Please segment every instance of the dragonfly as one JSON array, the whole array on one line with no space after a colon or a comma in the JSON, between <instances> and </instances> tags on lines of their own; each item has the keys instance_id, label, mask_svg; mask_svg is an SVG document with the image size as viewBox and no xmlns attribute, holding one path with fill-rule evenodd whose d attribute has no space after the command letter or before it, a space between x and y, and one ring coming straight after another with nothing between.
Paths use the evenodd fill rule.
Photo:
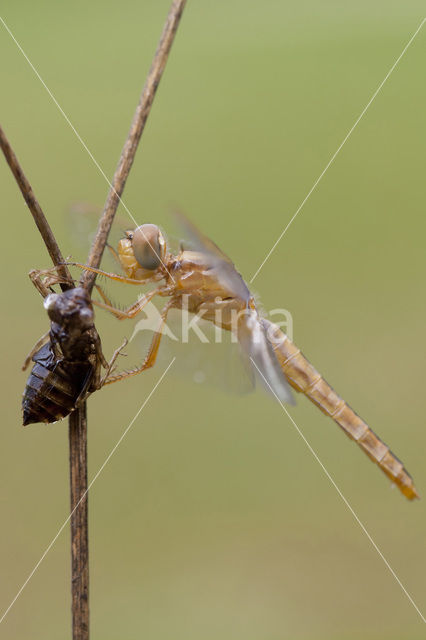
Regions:
<instances>
[{"instance_id":1,"label":"dragonfly","mask_svg":"<svg viewBox=\"0 0 426 640\"><path fill-rule=\"evenodd\" d=\"M177 253L170 252L165 236L157 225L147 223L127 232L119 242L115 256L124 271L123 275L92 268L77 262L67 263L118 282L143 287L154 284L154 288L141 296L137 301L123 310L113 305L103 289L97 285L102 301L92 301L121 320L135 318L155 296L167 299L160 313L159 322L146 355L140 367L110 375L104 384L110 384L141 373L155 364L166 320L171 308L197 315L226 331L232 331L236 336L247 368L260 375L268 388L280 402L294 403L292 390L304 395L344 431L399 489L409 501L419 497L411 477L401 462L367 424L335 391L279 326L262 315L249 288L231 260L187 218L180 214L179 218L190 241L190 248L182 245Z\"/></svg>"}]
</instances>

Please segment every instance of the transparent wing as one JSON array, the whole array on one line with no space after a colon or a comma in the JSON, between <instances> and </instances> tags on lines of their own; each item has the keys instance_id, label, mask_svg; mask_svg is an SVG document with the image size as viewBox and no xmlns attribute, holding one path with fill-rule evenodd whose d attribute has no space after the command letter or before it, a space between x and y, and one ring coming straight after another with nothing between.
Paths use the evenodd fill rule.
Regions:
<instances>
[{"instance_id":1,"label":"transparent wing","mask_svg":"<svg viewBox=\"0 0 426 640\"><path fill-rule=\"evenodd\" d=\"M242 351L238 342L233 341L232 336L229 331L223 331L215 327L209 322L200 320L198 324L200 333L189 332L188 340L182 341L182 316L180 310L171 310L164 330L157 361L160 366L166 366L172 357L176 357L178 364L174 369L176 375L182 376L201 386L212 386L226 392L240 395L252 392L255 388L255 378L252 365L246 353ZM135 324L128 350L132 361L142 361L148 349L160 317L159 311L153 303L149 303L146 308L147 314Z\"/></svg>"},{"instance_id":2,"label":"transparent wing","mask_svg":"<svg viewBox=\"0 0 426 640\"><path fill-rule=\"evenodd\" d=\"M238 341L234 341L233 333L219 329L210 322L199 320L197 332L190 332L187 338L183 338L181 316L179 310L172 310L165 325L157 362L166 365L174 355L180 363L175 369L179 376L184 375L196 383L211 385L233 393L244 394L253 391L256 385L256 379L264 389L275 394L283 402L294 404L293 396L287 381L281 369L265 330L256 311L248 311L240 321L238 329ZM144 318L137 322L130 340L131 359L142 360L148 350L149 344L159 323L160 313L156 306L151 302L144 308Z\"/></svg>"},{"instance_id":3,"label":"transparent wing","mask_svg":"<svg viewBox=\"0 0 426 640\"><path fill-rule=\"evenodd\" d=\"M203 254L207 266L211 269L215 270L217 279L223 284L225 289L242 299L248 301L250 297L250 292L241 275L239 274L230 258L225 254L221 250L211 239L207 237L181 212L175 212L175 217L185 237L189 243L191 249Z\"/></svg>"},{"instance_id":4,"label":"transparent wing","mask_svg":"<svg viewBox=\"0 0 426 640\"><path fill-rule=\"evenodd\" d=\"M73 251L78 250L88 251L95 235L98 220L102 212L102 208L92 203L85 201L77 201L69 203L64 212L64 217L70 243Z\"/></svg>"},{"instance_id":5,"label":"transparent wing","mask_svg":"<svg viewBox=\"0 0 426 640\"><path fill-rule=\"evenodd\" d=\"M251 311L247 310L239 326L238 337L240 347L239 358L233 360L239 362L239 376L233 376L234 379L241 377L241 371L245 371L245 378L250 380L251 388L254 384L256 378L267 391L275 393L282 402L294 404L293 396L289 385L279 365L272 346L260 321L257 311ZM207 237L181 212L174 212L178 223L193 249L203 254L211 269L215 269L217 278L236 296L248 302L251 296L250 292L241 276L230 259L211 239Z\"/></svg>"},{"instance_id":6,"label":"transparent wing","mask_svg":"<svg viewBox=\"0 0 426 640\"><path fill-rule=\"evenodd\" d=\"M253 310L247 312L239 323L238 330L238 336L240 344L252 363L257 376L263 387L277 396L281 402L283 402L294 405L295 403L290 387L280 367L272 346L262 325L257 311Z\"/></svg>"},{"instance_id":7,"label":"transparent wing","mask_svg":"<svg viewBox=\"0 0 426 640\"><path fill-rule=\"evenodd\" d=\"M92 243L95 236L99 220L102 213L102 207L90 202L84 201L77 201L69 203L64 212L64 220L67 232L72 256L84 260L81 255L86 255ZM130 218L124 215L117 214L111 229L108 240L109 247L116 249L119 239L123 238L126 230L133 228L134 224ZM121 268L112 251L106 249L104 254L103 263L103 268L121 272Z\"/></svg>"},{"instance_id":8,"label":"transparent wing","mask_svg":"<svg viewBox=\"0 0 426 640\"><path fill-rule=\"evenodd\" d=\"M182 230L186 238L191 244L195 250L200 251L211 256L215 260L219 262L225 262L233 266L234 266L230 259L211 239L204 235L188 217L180 211L175 210L174 214L179 226Z\"/></svg>"}]
</instances>

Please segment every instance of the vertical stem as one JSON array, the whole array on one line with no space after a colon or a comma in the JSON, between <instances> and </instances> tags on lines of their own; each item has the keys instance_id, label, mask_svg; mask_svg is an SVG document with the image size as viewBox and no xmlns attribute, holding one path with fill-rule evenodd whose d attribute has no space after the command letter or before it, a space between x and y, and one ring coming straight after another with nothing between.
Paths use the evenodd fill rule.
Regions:
<instances>
[{"instance_id":1,"label":"vertical stem","mask_svg":"<svg viewBox=\"0 0 426 640\"><path fill-rule=\"evenodd\" d=\"M91 250L88 257L88 264L93 267L99 267L110 229L134 159L139 142L149 115L156 92L166 64L186 2L186 0L172 0L160 40L133 119L112 183ZM73 640L89 640L89 605L88 600L89 578L88 555L88 512L87 494L71 517L72 565L72 608ZM71 493L71 510L73 510L80 498L87 490L87 407L85 402L81 407L72 413L69 419ZM85 271L79 283L91 292L95 279L95 274Z\"/></svg>"},{"instance_id":2,"label":"vertical stem","mask_svg":"<svg viewBox=\"0 0 426 640\"><path fill-rule=\"evenodd\" d=\"M124 146L98 227L97 233L88 258L88 265L99 267L109 232L131 168L141 136L151 109L152 104L172 46L186 0L173 0L164 26L163 31ZM89 609L88 598L89 578L88 555L88 513L87 494L71 517L72 563L72 604L73 640L89 640ZM87 490L87 425L86 402L82 407L72 413L69 420L71 492L71 511L75 507L83 493ZM82 275L80 285L91 291L95 280L94 273L87 272Z\"/></svg>"},{"instance_id":3,"label":"vertical stem","mask_svg":"<svg viewBox=\"0 0 426 640\"><path fill-rule=\"evenodd\" d=\"M72 600L72 640L89 640L89 572L88 549L88 498L87 489L88 485L87 476L87 406L85 402L80 408L72 413L69 418L69 435L71 518ZM78 503L84 494L84 498Z\"/></svg>"}]
</instances>

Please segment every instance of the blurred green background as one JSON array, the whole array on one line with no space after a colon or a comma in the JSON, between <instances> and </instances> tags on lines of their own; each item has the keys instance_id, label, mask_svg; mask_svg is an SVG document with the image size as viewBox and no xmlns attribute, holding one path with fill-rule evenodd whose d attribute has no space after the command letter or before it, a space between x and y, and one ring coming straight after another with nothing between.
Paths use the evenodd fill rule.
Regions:
<instances>
[{"instance_id":1,"label":"blurred green background","mask_svg":"<svg viewBox=\"0 0 426 640\"><path fill-rule=\"evenodd\" d=\"M90 592L92 638L105 640L147 638L154 640L415 639L424 637L423 622L277 403L262 393L236 398L181 376L178 358L90 492ZM421 1L300 2L189 1L125 193L125 202L139 222L158 222L167 228L169 203L178 203L233 259L248 281L420 23L425 6ZM422 30L253 284L266 308L285 307L294 315L294 339L319 370L404 461L423 497L426 492L424 408L425 322L424 107L425 103L424 62L426 31ZM2 312L1 546L1 611L8 605L68 514L67 423L21 428L20 402L27 375L19 371L23 357L48 324L41 300L26 276L30 268L50 266L48 256L6 164L1 161L3 307ZM6 2L2 16L108 176L112 175L168 9L168 0L135 2ZM107 185L4 28L0 28L1 121L66 254L85 261L89 246L75 248L66 215L72 201L104 204ZM302 396L292 416L422 611L426 606L424 501L409 504L355 445ZM67 526L1 625L1 638L70 638L69 537ZM89 401L89 475L93 476L163 372L163 363L143 376L101 391ZM133 328L97 313L98 323L107 355Z\"/></svg>"}]
</instances>

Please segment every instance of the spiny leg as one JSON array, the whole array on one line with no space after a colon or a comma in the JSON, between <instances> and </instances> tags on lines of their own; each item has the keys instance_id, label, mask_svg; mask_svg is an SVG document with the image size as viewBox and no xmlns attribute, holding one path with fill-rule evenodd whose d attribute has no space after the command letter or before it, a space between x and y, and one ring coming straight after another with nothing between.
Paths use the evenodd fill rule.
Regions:
<instances>
[{"instance_id":1,"label":"spiny leg","mask_svg":"<svg viewBox=\"0 0 426 640\"><path fill-rule=\"evenodd\" d=\"M99 302L97 301L92 299L92 303L100 307L105 309L105 308L116 317L119 317L116 312L116 308L111 300L104 291L101 286L96 283L95 282L94 287L98 292L102 298L105 305L101 307L101 305L97 303Z\"/></svg>"},{"instance_id":2,"label":"spiny leg","mask_svg":"<svg viewBox=\"0 0 426 640\"><path fill-rule=\"evenodd\" d=\"M121 310L112 305L110 300L98 285L95 285L103 298L105 302L101 302L94 300L91 301L97 306L108 311L120 320L133 318L142 311L144 307L148 304L155 295L170 295L170 291L168 288L160 287L151 291L144 295L137 301L128 307L127 309Z\"/></svg>"},{"instance_id":3,"label":"spiny leg","mask_svg":"<svg viewBox=\"0 0 426 640\"><path fill-rule=\"evenodd\" d=\"M25 359L25 360L22 366L22 370L25 371L29 365L35 353L49 341L49 337L50 331L47 331L35 344L34 346Z\"/></svg>"},{"instance_id":4,"label":"spiny leg","mask_svg":"<svg viewBox=\"0 0 426 640\"><path fill-rule=\"evenodd\" d=\"M134 279L130 278L117 274L90 267L86 265L76 262L66 262L67 266L74 266L79 268L83 270L89 271L116 281L128 284L145 285L154 282L158 281L164 277L160 272L142 279Z\"/></svg>"},{"instance_id":5,"label":"spiny leg","mask_svg":"<svg viewBox=\"0 0 426 640\"><path fill-rule=\"evenodd\" d=\"M103 300L103 304L95 300L92 300L93 304L112 313L116 317L121 320L127 318L134 316L126 314L133 313L134 308L139 308L139 312L141 310L140 305L142 298L137 301L124 310L118 309L104 291L100 285L96 284L94 286L101 296ZM145 303L146 304L152 299L152 295Z\"/></svg>"},{"instance_id":6,"label":"spiny leg","mask_svg":"<svg viewBox=\"0 0 426 640\"><path fill-rule=\"evenodd\" d=\"M163 328L169 311L175 304L175 300L170 300L164 307L161 312L160 317L161 317L160 322L155 333L145 360L140 367L129 371L124 371L111 377L105 381L105 385L120 381L138 374L153 366L154 366L157 356L163 332Z\"/></svg>"},{"instance_id":7,"label":"spiny leg","mask_svg":"<svg viewBox=\"0 0 426 640\"><path fill-rule=\"evenodd\" d=\"M109 363L107 363L106 372L100 382L99 388L103 386L108 378L114 367L114 365L119 355L126 356L120 351L128 345L128 341L126 337L123 342L114 352Z\"/></svg>"}]
</instances>

